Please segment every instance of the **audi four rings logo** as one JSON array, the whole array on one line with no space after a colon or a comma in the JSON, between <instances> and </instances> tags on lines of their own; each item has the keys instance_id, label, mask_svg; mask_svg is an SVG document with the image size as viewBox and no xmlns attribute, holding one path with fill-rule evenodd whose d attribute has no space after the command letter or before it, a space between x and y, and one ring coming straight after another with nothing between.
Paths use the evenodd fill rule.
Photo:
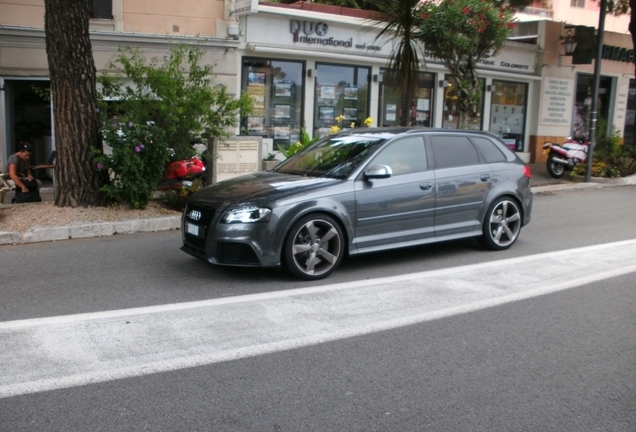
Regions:
<instances>
[{"instance_id":1,"label":"audi four rings logo","mask_svg":"<svg viewBox=\"0 0 636 432\"><path fill-rule=\"evenodd\" d=\"M197 221L201 219L202 215L201 211L193 210L189 212L188 217L193 220L195 220Z\"/></svg>"}]
</instances>

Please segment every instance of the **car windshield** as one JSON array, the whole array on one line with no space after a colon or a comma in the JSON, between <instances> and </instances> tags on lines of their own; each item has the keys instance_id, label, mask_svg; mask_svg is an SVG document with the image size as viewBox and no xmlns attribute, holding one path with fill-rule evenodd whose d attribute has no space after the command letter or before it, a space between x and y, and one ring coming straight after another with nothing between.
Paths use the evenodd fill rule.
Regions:
<instances>
[{"instance_id":1,"label":"car windshield","mask_svg":"<svg viewBox=\"0 0 636 432\"><path fill-rule=\"evenodd\" d=\"M324 177L341 179L345 178L381 146L390 136L383 134L362 134L353 136L334 136L323 139L290 157L274 169L274 172L315 177Z\"/></svg>"}]
</instances>

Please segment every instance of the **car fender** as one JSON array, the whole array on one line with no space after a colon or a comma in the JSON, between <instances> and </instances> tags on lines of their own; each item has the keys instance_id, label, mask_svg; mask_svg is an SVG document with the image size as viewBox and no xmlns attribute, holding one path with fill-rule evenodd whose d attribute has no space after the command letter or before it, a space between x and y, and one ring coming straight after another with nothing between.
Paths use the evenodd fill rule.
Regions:
<instances>
[{"instance_id":1,"label":"car fender","mask_svg":"<svg viewBox=\"0 0 636 432\"><path fill-rule=\"evenodd\" d=\"M349 199L341 200L337 200L332 197L319 197L313 200L303 202L299 202L286 207L284 211L277 216L281 219L278 224L279 228L275 235L279 256L282 252L282 247L287 236L294 223L306 215L314 213L321 213L332 217L339 223L345 237L345 243L348 253L350 246L350 242L354 235L352 222L355 209L353 194L351 194Z\"/></svg>"},{"instance_id":2,"label":"car fender","mask_svg":"<svg viewBox=\"0 0 636 432\"><path fill-rule=\"evenodd\" d=\"M523 195L524 185L519 183L515 180L518 176L513 169L497 170L495 167L494 172L495 173L491 189L487 195L484 208L483 208L479 217L480 222L482 223L490 205L496 200L504 196L508 196L514 199L520 207L525 220L525 216L528 212L528 206L531 201L531 195L528 191L528 198ZM529 178L524 177L520 182L530 182ZM514 193L510 191L517 191Z\"/></svg>"}]
</instances>

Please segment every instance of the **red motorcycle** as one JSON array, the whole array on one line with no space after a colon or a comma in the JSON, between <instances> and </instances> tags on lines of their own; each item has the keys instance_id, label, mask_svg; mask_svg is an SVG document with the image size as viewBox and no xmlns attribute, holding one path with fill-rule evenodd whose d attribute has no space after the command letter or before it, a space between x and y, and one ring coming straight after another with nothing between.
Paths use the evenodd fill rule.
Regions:
<instances>
[{"instance_id":1,"label":"red motorcycle","mask_svg":"<svg viewBox=\"0 0 636 432\"><path fill-rule=\"evenodd\" d=\"M560 178L564 175L565 171L571 171L577 164L586 162L588 152L589 142L586 137L569 138L564 144L557 144L550 142L546 142L543 146L543 153L548 154L547 167L548 173L554 178Z\"/></svg>"},{"instance_id":2,"label":"red motorcycle","mask_svg":"<svg viewBox=\"0 0 636 432\"><path fill-rule=\"evenodd\" d=\"M205 183L206 177L206 167L204 161L196 155L190 158L183 160L171 160L166 166L164 173L164 178L156 190L162 191L177 190L191 185L194 180L201 178Z\"/></svg>"}]
</instances>

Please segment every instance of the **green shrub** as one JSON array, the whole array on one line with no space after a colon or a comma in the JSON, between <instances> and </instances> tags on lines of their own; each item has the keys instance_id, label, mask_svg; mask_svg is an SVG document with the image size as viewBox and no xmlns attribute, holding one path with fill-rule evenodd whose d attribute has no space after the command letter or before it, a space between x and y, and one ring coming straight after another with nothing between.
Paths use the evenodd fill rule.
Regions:
<instances>
[{"instance_id":1,"label":"green shrub","mask_svg":"<svg viewBox=\"0 0 636 432\"><path fill-rule=\"evenodd\" d=\"M199 190L204 186L202 179L197 179L193 181L191 186L187 187L183 187L180 189L175 191L171 191L164 194L163 198L167 207L177 210L183 211L185 208L188 201L193 194Z\"/></svg>"},{"instance_id":2,"label":"green shrub","mask_svg":"<svg viewBox=\"0 0 636 432\"><path fill-rule=\"evenodd\" d=\"M107 122L102 129L104 140L111 149L111 153L104 153L97 151L93 156L98 169L108 171L111 182L100 189L109 197L117 201L122 201L134 208L144 208L152 198L157 185L162 177L169 155L169 151L162 130L152 125L144 124L136 124L129 120L120 122Z\"/></svg>"},{"instance_id":3,"label":"green shrub","mask_svg":"<svg viewBox=\"0 0 636 432\"><path fill-rule=\"evenodd\" d=\"M317 141L320 137L316 137L312 139L309 136L304 127L301 127L300 134L300 140L293 144L287 149L278 144L279 151L287 158L298 152L304 148Z\"/></svg>"},{"instance_id":4,"label":"green shrub","mask_svg":"<svg viewBox=\"0 0 636 432\"><path fill-rule=\"evenodd\" d=\"M616 178L621 176L619 170L614 167L603 160L598 159L594 158L591 170L591 176L595 177L599 177ZM572 171L572 175L579 175L584 176L586 172L586 164L585 163L581 164L577 164Z\"/></svg>"}]
</instances>

